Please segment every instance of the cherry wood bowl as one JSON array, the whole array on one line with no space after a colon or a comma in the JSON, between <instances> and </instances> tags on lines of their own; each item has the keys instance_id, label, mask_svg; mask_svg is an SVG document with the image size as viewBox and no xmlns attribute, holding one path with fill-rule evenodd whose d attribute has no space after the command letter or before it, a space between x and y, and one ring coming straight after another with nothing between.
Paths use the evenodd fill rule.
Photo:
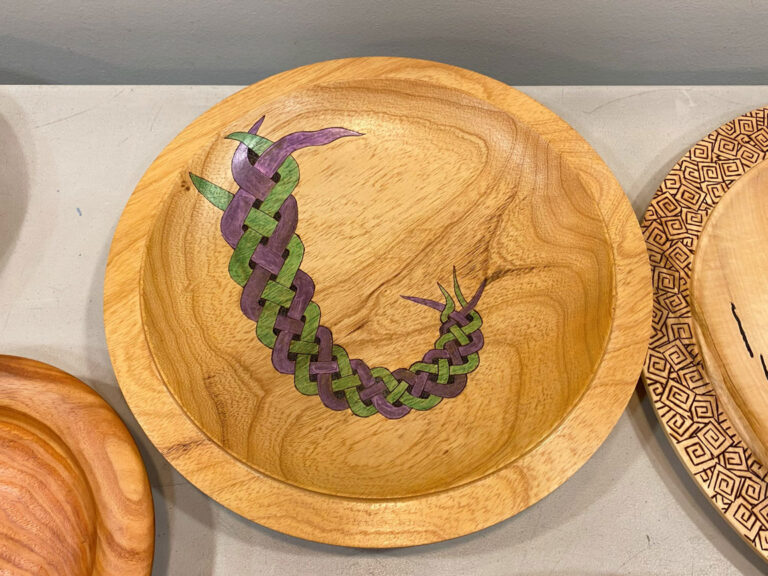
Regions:
<instances>
[{"instance_id":1,"label":"cherry wood bowl","mask_svg":"<svg viewBox=\"0 0 768 576\"><path fill-rule=\"evenodd\" d=\"M154 523L152 497L143 462L129 433L118 416L97 393L75 378L53 367L28 359L0 355L0 513L0 574L58 574L72 576L147 576L151 573L154 541Z\"/></svg>"},{"instance_id":2,"label":"cherry wood bowl","mask_svg":"<svg viewBox=\"0 0 768 576\"><path fill-rule=\"evenodd\" d=\"M394 58L363 58L318 63L274 76L233 95L197 119L171 142L143 176L121 217L110 252L105 287L105 322L110 354L124 396L151 440L180 473L217 501L257 523L307 539L352 546L387 547L427 543L463 535L501 521L541 499L571 476L601 444L623 411L639 375L650 329L651 293L647 260L640 230L625 195L604 163L579 135L552 112L505 84L469 71L432 62ZM298 393L290 375L278 373L239 306L241 289L226 273L232 250L220 235L221 212L197 192L189 172L236 192L230 163L238 143L224 137L248 129L264 115L259 132L272 140L294 131L344 127L364 135L294 152L302 176L294 194L299 212L297 232L306 248L301 268L313 278L323 323L354 357L391 370L417 360L436 339L439 313L398 297L405 294L440 300L436 281L450 286L453 266L466 293L487 282L476 310L482 315L484 345L464 391L431 409L396 419L331 411L316 398Z\"/></svg>"},{"instance_id":3,"label":"cherry wood bowl","mask_svg":"<svg viewBox=\"0 0 768 576\"><path fill-rule=\"evenodd\" d=\"M687 470L725 519L764 559L768 559L768 330L768 297L763 285L768 271L768 258L764 248L768 239L768 108L759 108L725 124L697 143L664 178L645 215L643 226L652 265L655 305L653 334L644 370L644 379L660 421Z\"/></svg>"}]
</instances>

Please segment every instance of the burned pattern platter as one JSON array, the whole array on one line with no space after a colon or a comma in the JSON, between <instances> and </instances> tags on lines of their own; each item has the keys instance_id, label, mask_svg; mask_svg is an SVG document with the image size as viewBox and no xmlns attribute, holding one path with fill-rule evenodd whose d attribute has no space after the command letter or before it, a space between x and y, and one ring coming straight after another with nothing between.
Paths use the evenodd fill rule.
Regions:
<instances>
[{"instance_id":1,"label":"burned pattern platter","mask_svg":"<svg viewBox=\"0 0 768 576\"><path fill-rule=\"evenodd\" d=\"M764 558L768 559L768 396L768 297L763 285L768 272L768 256L764 248L768 239L768 108L759 108L725 124L697 143L666 176L647 210L642 224L653 271L654 305L653 334L644 370L644 380L659 418L674 448L695 481L728 522Z\"/></svg>"}]
</instances>

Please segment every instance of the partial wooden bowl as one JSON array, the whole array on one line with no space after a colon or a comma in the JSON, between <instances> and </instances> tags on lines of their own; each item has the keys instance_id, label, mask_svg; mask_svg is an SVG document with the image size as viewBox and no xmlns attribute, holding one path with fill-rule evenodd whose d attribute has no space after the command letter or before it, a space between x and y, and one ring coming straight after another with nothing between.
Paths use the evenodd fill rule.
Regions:
<instances>
[{"instance_id":1,"label":"partial wooden bowl","mask_svg":"<svg viewBox=\"0 0 768 576\"><path fill-rule=\"evenodd\" d=\"M185 477L223 505L268 527L308 539L351 546L388 547L427 543L463 535L506 519L548 494L575 472L601 444L623 411L639 375L650 329L650 284L644 244L630 205L610 171L583 139L555 114L509 86L470 71L431 62L394 58L362 58L319 63L273 76L230 97L193 122L163 151L139 183L120 220L109 256L105 290L105 325L113 366L130 407L154 444ZM190 183L189 171L235 192L230 163L237 143L223 137L247 129L264 114L259 134L274 140L290 132L340 126L365 134L326 146L299 150L294 156L300 167L298 232L306 249L301 267L313 278L323 323L354 357L391 370L419 359L436 339L438 313L398 298L401 293L440 299L435 282L450 283L452 266L469 294L485 279L489 281L477 309L482 314L485 343L465 391L430 410L395 420L327 410L317 398L297 393L291 376L279 374L239 307L241 288L227 276L231 249L220 235L221 211L208 203Z\"/></svg>"},{"instance_id":2,"label":"partial wooden bowl","mask_svg":"<svg viewBox=\"0 0 768 576\"><path fill-rule=\"evenodd\" d=\"M154 523L152 497L143 462L129 433L116 413L91 389L75 378L53 367L28 359L0 355L0 520L0 573L9 575L56 574L71 576L145 576L151 573L154 542Z\"/></svg>"},{"instance_id":3,"label":"partial wooden bowl","mask_svg":"<svg viewBox=\"0 0 768 576\"><path fill-rule=\"evenodd\" d=\"M768 315L768 296L763 286L768 273L768 259L765 248L768 237L768 108L760 108L725 124L695 145L665 178L646 212L643 227L653 269L655 306L654 329L643 376L662 425L686 468L725 519L764 559L768 559Z\"/></svg>"}]
</instances>

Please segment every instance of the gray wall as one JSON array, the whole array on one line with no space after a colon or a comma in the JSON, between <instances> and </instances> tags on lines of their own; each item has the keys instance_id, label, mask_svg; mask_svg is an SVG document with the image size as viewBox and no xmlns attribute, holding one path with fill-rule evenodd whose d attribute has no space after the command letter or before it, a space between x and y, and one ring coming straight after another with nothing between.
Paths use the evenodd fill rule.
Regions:
<instances>
[{"instance_id":1,"label":"gray wall","mask_svg":"<svg viewBox=\"0 0 768 576\"><path fill-rule=\"evenodd\" d=\"M122 83L248 84L273 73L317 60L360 55L398 55L432 59L471 68L513 84L697 84L709 83L764 84L768 82L768 2L735 0L556 1L489 0L485 1L396 0L391 2L366 0L310 1L203 0L155 2L151 0L29 1L0 1L0 83Z\"/></svg>"}]
</instances>

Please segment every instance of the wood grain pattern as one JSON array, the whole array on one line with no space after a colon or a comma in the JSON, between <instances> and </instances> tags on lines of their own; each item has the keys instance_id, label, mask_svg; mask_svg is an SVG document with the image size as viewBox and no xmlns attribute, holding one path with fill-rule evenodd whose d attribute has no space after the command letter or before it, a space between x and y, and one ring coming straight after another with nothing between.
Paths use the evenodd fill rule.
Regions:
<instances>
[{"instance_id":1,"label":"wood grain pattern","mask_svg":"<svg viewBox=\"0 0 768 576\"><path fill-rule=\"evenodd\" d=\"M768 238L768 163L760 163L734 184L709 217L696 249L692 271L692 301L694 330L701 351L705 371L736 430L762 463L768 463L768 317L768 292L765 288L765 280L768 275L768 256L764 248Z\"/></svg>"},{"instance_id":2,"label":"wood grain pattern","mask_svg":"<svg viewBox=\"0 0 768 576\"><path fill-rule=\"evenodd\" d=\"M92 390L74 378L52 367L31 360L0 355L0 520L0 573L12 575L41 574L103 576L147 576L151 571L154 540L152 497L143 464L129 433L113 410Z\"/></svg>"},{"instance_id":3,"label":"wood grain pattern","mask_svg":"<svg viewBox=\"0 0 768 576\"><path fill-rule=\"evenodd\" d=\"M768 203L765 192L768 182L768 108L760 108L727 123L696 144L665 178L646 212L643 227L653 270L654 296L654 328L643 376L660 421L682 461L705 494L728 522L764 559L768 558L768 375L766 370L768 301L762 286L768 265L763 247L768 237Z\"/></svg>"},{"instance_id":4,"label":"wood grain pattern","mask_svg":"<svg viewBox=\"0 0 768 576\"><path fill-rule=\"evenodd\" d=\"M573 473L601 443L626 405L642 359L650 312L650 289L643 245L628 202L605 166L580 137L552 113L510 87L469 71L423 61L374 58L327 62L280 74L234 95L209 111L179 135L148 170L125 209L110 254L105 291L105 320L112 361L128 402L154 443L179 470L206 493L245 516L291 534L332 543L380 547L424 543L464 534L502 520L543 497ZM366 136L294 154L300 168L298 233L307 249L302 267L314 280L324 322L351 353L371 364L394 368L412 363L435 340L435 312L400 299L399 294L439 297L435 281L449 281L452 264L468 287L489 279L482 301L485 342L480 365L462 396L396 422L327 411L316 399L295 393L291 376L277 374L239 307L239 290L225 272L231 249L219 236L219 212L198 195L185 176L189 171L234 190L229 167L235 144L221 136L247 128L263 114L267 117L260 132L273 139L289 132L343 125Z\"/></svg>"}]
</instances>

